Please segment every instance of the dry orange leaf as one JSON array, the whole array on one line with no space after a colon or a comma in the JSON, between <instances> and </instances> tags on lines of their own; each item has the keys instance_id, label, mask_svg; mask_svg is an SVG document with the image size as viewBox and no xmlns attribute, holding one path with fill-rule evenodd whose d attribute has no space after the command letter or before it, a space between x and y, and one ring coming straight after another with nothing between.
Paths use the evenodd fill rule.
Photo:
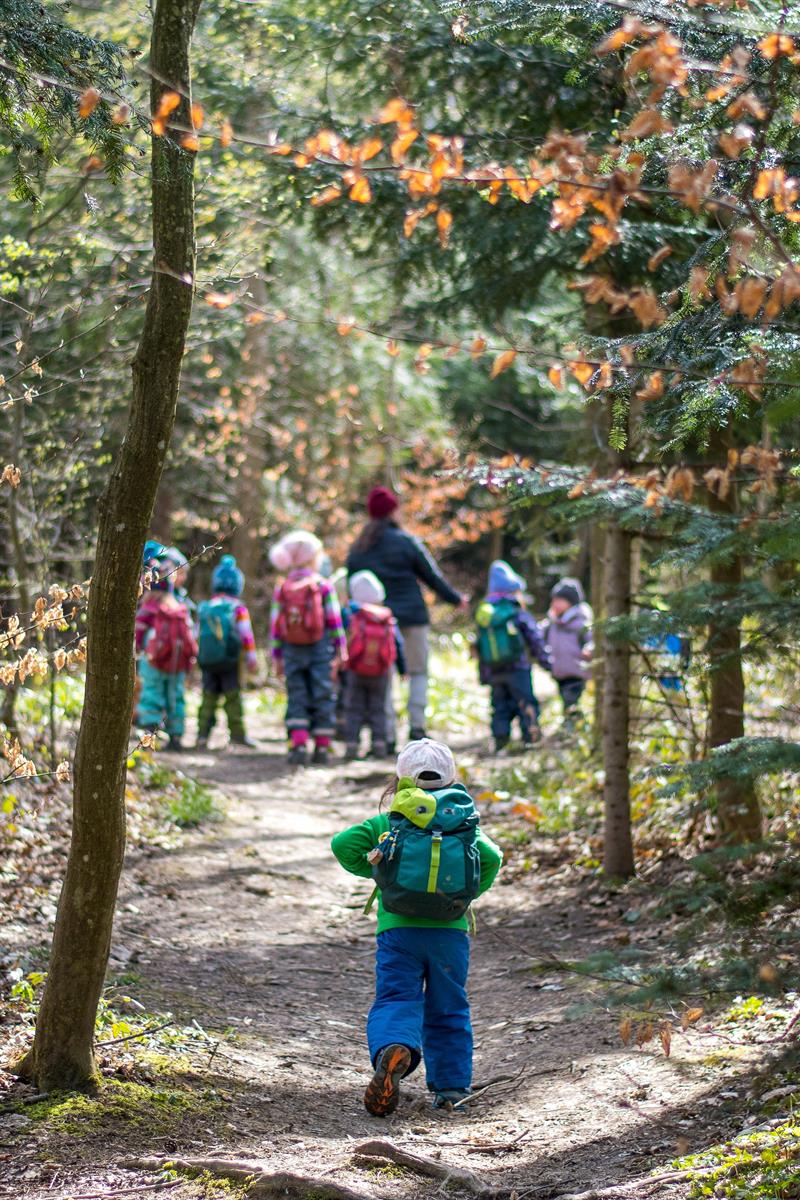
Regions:
<instances>
[{"instance_id":1,"label":"dry orange leaf","mask_svg":"<svg viewBox=\"0 0 800 1200\"><path fill-rule=\"evenodd\" d=\"M453 220L452 214L447 209L439 209L436 215L436 221L440 244L444 248L448 246L449 235Z\"/></svg>"},{"instance_id":2,"label":"dry orange leaf","mask_svg":"<svg viewBox=\"0 0 800 1200\"><path fill-rule=\"evenodd\" d=\"M351 320L341 320L337 323L336 330L339 335L343 337L348 336L353 331L355 323Z\"/></svg>"},{"instance_id":3,"label":"dry orange leaf","mask_svg":"<svg viewBox=\"0 0 800 1200\"><path fill-rule=\"evenodd\" d=\"M470 347L470 352L473 359L477 359L484 351L487 345L486 339L480 336L474 339Z\"/></svg>"},{"instance_id":4,"label":"dry orange leaf","mask_svg":"<svg viewBox=\"0 0 800 1200\"><path fill-rule=\"evenodd\" d=\"M187 134L183 135L180 143L182 148L193 153L198 152L200 143L198 138L195 133Z\"/></svg>"},{"instance_id":5,"label":"dry orange leaf","mask_svg":"<svg viewBox=\"0 0 800 1200\"><path fill-rule=\"evenodd\" d=\"M254 326L263 323L268 319L265 313L258 311L254 311L245 316L245 325Z\"/></svg>"},{"instance_id":6,"label":"dry orange leaf","mask_svg":"<svg viewBox=\"0 0 800 1200\"><path fill-rule=\"evenodd\" d=\"M562 365L556 364L550 367L547 374L550 382L555 388L559 389L563 387L564 378Z\"/></svg>"},{"instance_id":7,"label":"dry orange leaf","mask_svg":"<svg viewBox=\"0 0 800 1200\"><path fill-rule=\"evenodd\" d=\"M576 360L568 364L569 369L577 381L583 386L587 384L593 375L594 367L590 364L580 360Z\"/></svg>"},{"instance_id":8,"label":"dry orange leaf","mask_svg":"<svg viewBox=\"0 0 800 1200\"><path fill-rule=\"evenodd\" d=\"M328 204L340 198L342 194L342 188L336 185L330 185L312 197L310 202L311 206L320 207Z\"/></svg>"},{"instance_id":9,"label":"dry orange leaf","mask_svg":"<svg viewBox=\"0 0 800 1200\"><path fill-rule=\"evenodd\" d=\"M129 105L122 103L113 112L111 120L113 125L121 125L127 123L130 117L131 109Z\"/></svg>"},{"instance_id":10,"label":"dry orange leaf","mask_svg":"<svg viewBox=\"0 0 800 1200\"><path fill-rule=\"evenodd\" d=\"M398 97L387 102L380 111L378 117L378 123L383 124L392 122L403 125L413 123L414 115L413 110L404 99Z\"/></svg>"},{"instance_id":11,"label":"dry orange leaf","mask_svg":"<svg viewBox=\"0 0 800 1200\"><path fill-rule=\"evenodd\" d=\"M518 352L514 349L508 349L497 356L494 361L491 368L490 377L494 378L511 367L515 360Z\"/></svg>"},{"instance_id":12,"label":"dry orange leaf","mask_svg":"<svg viewBox=\"0 0 800 1200\"><path fill-rule=\"evenodd\" d=\"M233 139L233 128L231 122L227 118L222 121L220 133L220 144L223 149L228 147L231 143Z\"/></svg>"},{"instance_id":13,"label":"dry orange leaf","mask_svg":"<svg viewBox=\"0 0 800 1200\"><path fill-rule=\"evenodd\" d=\"M191 122L194 129L197 130L201 129L204 121L204 111L202 106L198 103L192 103L190 111Z\"/></svg>"},{"instance_id":14,"label":"dry orange leaf","mask_svg":"<svg viewBox=\"0 0 800 1200\"><path fill-rule=\"evenodd\" d=\"M375 137L368 139L355 148L353 157L353 161L357 163L365 162L376 156L383 148L383 143L379 138Z\"/></svg>"},{"instance_id":15,"label":"dry orange leaf","mask_svg":"<svg viewBox=\"0 0 800 1200\"><path fill-rule=\"evenodd\" d=\"M350 200L357 203L366 204L370 202L372 198L371 188L369 182L364 176L357 179L351 188L349 194Z\"/></svg>"},{"instance_id":16,"label":"dry orange leaf","mask_svg":"<svg viewBox=\"0 0 800 1200\"><path fill-rule=\"evenodd\" d=\"M763 57L772 61L780 56L789 56L794 53L795 47L792 38L783 34L774 33L765 37L756 45Z\"/></svg>"},{"instance_id":17,"label":"dry orange leaf","mask_svg":"<svg viewBox=\"0 0 800 1200\"><path fill-rule=\"evenodd\" d=\"M208 305L219 310L225 309L231 306L235 300L235 294L231 292L223 293L213 291L206 294L205 299Z\"/></svg>"},{"instance_id":18,"label":"dry orange leaf","mask_svg":"<svg viewBox=\"0 0 800 1200\"><path fill-rule=\"evenodd\" d=\"M84 119L91 114L100 102L101 96L99 90L94 87L89 87L80 95L78 106L79 116Z\"/></svg>"},{"instance_id":19,"label":"dry orange leaf","mask_svg":"<svg viewBox=\"0 0 800 1200\"><path fill-rule=\"evenodd\" d=\"M653 272L673 253L673 248L669 243L665 244L648 259L647 266L648 271Z\"/></svg>"},{"instance_id":20,"label":"dry orange leaf","mask_svg":"<svg viewBox=\"0 0 800 1200\"><path fill-rule=\"evenodd\" d=\"M403 161L407 151L419 135L419 131L415 129L408 129L398 135L391 144L391 156L394 163L398 164Z\"/></svg>"},{"instance_id":21,"label":"dry orange leaf","mask_svg":"<svg viewBox=\"0 0 800 1200\"><path fill-rule=\"evenodd\" d=\"M400 352L400 347L395 339L389 339L386 346L387 352L391 357L396 357Z\"/></svg>"}]
</instances>

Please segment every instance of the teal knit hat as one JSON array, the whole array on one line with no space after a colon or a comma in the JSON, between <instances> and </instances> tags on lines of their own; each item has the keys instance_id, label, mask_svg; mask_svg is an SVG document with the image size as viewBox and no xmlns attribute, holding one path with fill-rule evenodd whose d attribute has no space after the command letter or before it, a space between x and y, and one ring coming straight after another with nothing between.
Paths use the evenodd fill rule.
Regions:
<instances>
[{"instance_id":1,"label":"teal knit hat","mask_svg":"<svg viewBox=\"0 0 800 1200\"><path fill-rule=\"evenodd\" d=\"M216 592L237 597L241 595L245 582L243 572L238 568L234 555L225 554L212 574L212 588Z\"/></svg>"}]
</instances>

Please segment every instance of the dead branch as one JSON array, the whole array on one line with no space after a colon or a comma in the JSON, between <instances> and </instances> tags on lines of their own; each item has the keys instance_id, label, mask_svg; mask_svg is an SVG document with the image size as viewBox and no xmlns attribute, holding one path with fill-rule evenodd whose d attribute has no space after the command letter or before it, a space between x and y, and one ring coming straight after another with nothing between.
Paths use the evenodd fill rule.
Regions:
<instances>
[{"instance_id":1,"label":"dead branch","mask_svg":"<svg viewBox=\"0 0 800 1200\"><path fill-rule=\"evenodd\" d=\"M292 1197L302 1200L311 1193L320 1200L375 1200L374 1195L324 1178L285 1171L269 1172L264 1169L264 1164L257 1161L194 1157L168 1159L151 1157L139 1159L125 1159L120 1165L127 1169L146 1170L163 1170L167 1168L191 1175L207 1172L219 1178L241 1183L249 1183L248 1197Z\"/></svg>"},{"instance_id":2,"label":"dead branch","mask_svg":"<svg viewBox=\"0 0 800 1200\"><path fill-rule=\"evenodd\" d=\"M671 1184L685 1181L690 1174L695 1179L716 1172L718 1167L700 1169L696 1168L669 1171L633 1180L627 1183L615 1185L605 1188L594 1188L578 1193L560 1193L553 1200L617 1200L638 1200L652 1195Z\"/></svg>"},{"instance_id":3,"label":"dead branch","mask_svg":"<svg viewBox=\"0 0 800 1200\"><path fill-rule=\"evenodd\" d=\"M379 1139L375 1139L356 1145L353 1154L354 1161L362 1160L373 1166L376 1159L387 1160L425 1176L458 1184L476 1196L488 1198L496 1194L494 1189L470 1171L438 1160L428 1156L416 1154L397 1146L391 1142Z\"/></svg>"}]
</instances>

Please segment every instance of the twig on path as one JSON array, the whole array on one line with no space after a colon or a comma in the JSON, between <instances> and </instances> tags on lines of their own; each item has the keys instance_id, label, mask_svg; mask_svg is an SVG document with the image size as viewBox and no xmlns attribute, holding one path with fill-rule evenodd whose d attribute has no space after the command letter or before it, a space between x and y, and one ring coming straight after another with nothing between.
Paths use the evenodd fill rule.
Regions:
<instances>
[{"instance_id":1,"label":"twig on path","mask_svg":"<svg viewBox=\"0 0 800 1200\"><path fill-rule=\"evenodd\" d=\"M560 1073L563 1068L547 1068L535 1071L530 1071L524 1066L516 1074L509 1076L500 1076L490 1080L466 1096L452 1104L452 1108L455 1109L470 1103L491 1088L504 1083L512 1084L520 1081L522 1077L531 1078Z\"/></svg>"},{"instance_id":2,"label":"twig on path","mask_svg":"<svg viewBox=\"0 0 800 1200\"><path fill-rule=\"evenodd\" d=\"M503 1143L484 1143L466 1144L464 1147L467 1153L483 1153L488 1154L509 1153L515 1151L520 1147L520 1143L530 1135L530 1129L526 1128L519 1135L507 1142Z\"/></svg>"},{"instance_id":3,"label":"twig on path","mask_svg":"<svg viewBox=\"0 0 800 1200\"><path fill-rule=\"evenodd\" d=\"M145 1170L161 1170L168 1168L192 1175L207 1172L219 1178L248 1184L248 1197L293 1197L297 1200L302 1200L310 1194L321 1200L376 1200L373 1194L359 1190L316 1176L309 1176L286 1171L270 1172L264 1169L264 1163L248 1160L233 1160L203 1157L185 1158L148 1158L123 1160L120 1165L126 1169Z\"/></svg>"},{"instance_id":4,"label":"twig on path","mask_svg":"<svg viewBox=\"0 0 800 1200\"><path fill-rule=\"evenodd\" d=\"M181 1185L182 1180L153 1181L147 1185L100 1192L77 1194L70 1194L69 1200L113 1200L113 1197L153 1191L173 1189Z\"/></svg>"},{"instance_id":5,"label":"twig on path","mask_svg":"<svg viewBox=\"0 0 800 1200\"><path fill-rule=\"evenodd\" d=\"M50 1093L37 1093L30 1096L22 1097L0 1107L0 1114L15 1111L19 1105L29 1105L41 1102L49 1098Z\"/></svg>"},{"instance_id":6,"label":"twig on path","mask_svg":"<svg viewBox=\"0 0 800 1200\"><path fill-rule=\"evenodd\" d=\"M106 1047L144 1037L156 1032L160 1031L173 1025L175 1021L168 1021L161 1024L149 1027L139 1032L106 1041L94 1043L98 1047Z\"/></svg>"},{"instance_id":7,"label":"twig on path","mask_svg":"<svg viewBox=\"0 0 800 1200\"><path fill-rule=\"evenodd\" d=\"M718 1166L700 1169L694 1168L683 1170L674 1170L635 1179L623 1184L613 1185L606 1188L594 1188L578 1193L558 1193L552 1200L636 1200L640 1197L649 1197L666 1186L684 1181L691 1175L693 1180L717 1172ZM520 1200L526 1195L523 1191L520 1195Z\"/></svg>"},{"instance_id":8,"label":"twig on path","mask_svg":"<svg viewBox=\"0 0 800 1200\"><path fill-rule=\"evenodd\" d=\"M477 1176L466 1169L442 1162L428 1156L418 1155L397 1146L389 1141L375 1139L359 1144L354 1148L353 1155L354 1161L362 1160L369 1165L374 1165L376 1161L388 1161L426 1176L458 1184L476 1196L488 1199L496 1194L495 1190Z\"/></svg>"}]
</instances>

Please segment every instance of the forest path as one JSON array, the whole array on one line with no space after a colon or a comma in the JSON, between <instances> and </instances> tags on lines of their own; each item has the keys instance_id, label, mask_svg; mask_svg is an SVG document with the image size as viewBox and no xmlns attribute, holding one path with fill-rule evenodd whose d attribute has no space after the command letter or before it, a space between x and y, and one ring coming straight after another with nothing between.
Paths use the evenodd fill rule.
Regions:
<instances>
[{"instance_id":1,"label":"forest path","mask_svg":"<svg viewBox=\"0 0 800 1200\"><path fill-rule=\"evenodd\" d=\"M350 1161L356 1143L377 1137L471 1170L504 1195L541 1200L636 1178L693 1145L695 1129L703 1144L730 1131L730 1118L715 1093L723 1083L735 1089L747 1063L710 1064L708 1042L697 1049L678 1037L669 1060L651 1045L641 1050L621 1046L615 1018L588 1004L590 981L532 969L532 960L553 951L572 960L640 936L657 957L659 929L632 927L624 917L628 905L572 869L544 838L530 847L535 869L508 871L478 904L470 984L476 1044L476 1084L501 1075L511 1078L488 1089L463 1116L433 1114L420 1072L405 1083L399 1111L385 1121L368 1117L361 1100L370 1072L363 1031L373 987L374 922L360 914L368 884L345 874L329 852L330 835L374 812L388 775L384 766L368 762L298 770L286 766L282 729L263 719L253 727L259 739L258 751L191 752L167 761L219 789L226 798L226 819L187 834L177 848L146 847L129 853L121 887L112 961L126 960L133 994L153 1013L170 1011L180 1027L197 1021L210 1039L176 1052L184 1067L165 1057L151 1069L153 1082L166 1088L180 1076L198 1101L190 1111L162 1121L124 1113L69 1140L51 1129L37 1152L50 1166L49 1182L31 1166L24 1197L56 1199L144 1185L147 1177L117 1169L129 1155L222 1155L349 1183L380 1200L468 1196L465 1190L402 1170L366 1170ZM472 745L459 753L477 778L490 763ZM177 1200L206 1194L184 1183L168 1193ZM680 1186L658 1193L675 1197L689 1194Z\"/></svg>"}]
</instances>

